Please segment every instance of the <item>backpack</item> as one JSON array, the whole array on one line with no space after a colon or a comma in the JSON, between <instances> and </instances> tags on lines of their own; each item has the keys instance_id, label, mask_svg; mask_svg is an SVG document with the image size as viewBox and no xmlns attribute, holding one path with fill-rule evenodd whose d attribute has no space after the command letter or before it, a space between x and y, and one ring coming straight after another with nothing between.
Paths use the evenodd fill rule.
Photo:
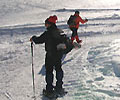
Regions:
<instances>
[{"instance_id":1,"label":"backpack","mask_svg":"<svg viewBox=\"0 0 120 100\"><path fill-rule=\"evenodd\" d=\"M75 21L77 17L78 16L71 15L67 22L68 25L76 25Z\"/></svg>"},{"instance_id":2,"label":"backpack","mask_svg":"<svg viewBox=\"0 0 120 100\"><path fill-rule=\"evenodd\" d=\"M67 54L68 53L73 49L73 45L71 39L64 34L60 36L62 37L60 38L64 38L64 42L63 40L60 44L57 45L57 49L61 51L62 51L63 54ZM67 46L66 47L66 48L63 47Z\"/></svg>"}]
</instances>

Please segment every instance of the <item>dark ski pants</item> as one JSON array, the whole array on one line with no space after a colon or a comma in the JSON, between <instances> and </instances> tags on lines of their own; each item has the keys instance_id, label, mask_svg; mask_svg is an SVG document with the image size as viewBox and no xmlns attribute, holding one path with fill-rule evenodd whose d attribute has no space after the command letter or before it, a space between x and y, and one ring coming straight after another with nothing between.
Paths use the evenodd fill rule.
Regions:
<instances>
[{"instance_id":1,"label":"dark ski pants","mask_svg":"<svg viewBox=\"0 0 120 100\"><path fill-rule=\"evenodd\" d=\"M72 32L72 36L70 37L74 37L79 34L77 32L78 28L71 27L73 28L70 28Z\"/></svg>"},{"instance_id":2,"label":"dark ski pants","mask_svg":"<svg viewBox=\"0 0 120 100\"><path fill-rule=\"evenodd\" d=\"M71 38L72 42L76 39L77 42L79 43L80 42L77 31L79 29L77 28L71 27L73 28L70 28L72 32Z\"/></svg>"},{"instance_id":3,"label":"dark ski pants","mask_svg":"<svg viewBox=\"0 0 120 100\"><path fill-rule=\"evenodd\" d=\"M52 56L48 54L46 54L45 63L46 72L46 76L45 79L47 84L46 85L46 90L48 91L52 91L53 89L53 81L54 77L53 72L54 67L56 71L56 81L57 79L56 83L56 87L58 88L62 88L63 80L62 82L63 78L63 71L61 67L61 60L62 56L61 55L53 56Z\"/></svg>"}]
</instances>

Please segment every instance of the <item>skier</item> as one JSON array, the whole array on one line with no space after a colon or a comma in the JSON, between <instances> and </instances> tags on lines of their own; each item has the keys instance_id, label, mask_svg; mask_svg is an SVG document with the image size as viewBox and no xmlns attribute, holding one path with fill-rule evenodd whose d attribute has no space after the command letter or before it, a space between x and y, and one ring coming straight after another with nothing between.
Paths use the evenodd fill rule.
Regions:
<instances>
[{"instance_id":1,"label":"skier","mask_svg":"<svg viewBox=\"0 0 120 100\"><path fill-rule=\"evenodd\" d=\"M64 75L63 71L61 67L62 66L61 64L61 60L62 58L64 49L65 49L68 47L65 45L60 44L65 41L66 41L66 37L59 34L62 34L60 33L61 31L57 28L56 24L57 16L55 15L53 16L51 16L45 20L45 26L47 30L41 35L37 37L38 36L32 36L32 38L30 38L30 41L35 43L36 44L40 44L45 43L46 56L45 60L46 76L45 75L46 85L45 93L48 97L52 97L56 94L54 94L54 89L55 87L55 91L57 91L59 93L63 92L63 89L64 91L62 84L63 86L63 75ZM53 85L53 81L54 77L53 72L54 67L55 67L56 73L56 86L54 87ZM70 46L69 49L64 52L65 53L67 53L71 51L73 47L72 43L71 41L71 45L68 45Z\"/></svg>"},{"instance_id":2,"label":"skier","mask_svg":"<svg viewBox=\"0 0 120 100\"><path fill-rule=\"evenodd\" d=\"M75 14L70 16L74 16L74 24L70 24L68 23L69 27L72 32L71 38L72 42L76 39L77 43L81 43L82 41L83 40L79 40L78 34L77 31L79 27L79 23L81 22L83 24L87 22L88 20L87 19L83 20L79 15L79 11L75 11ZM69 17L69 20L68 21L71 19Z\"/></svg>"}]
</instances>

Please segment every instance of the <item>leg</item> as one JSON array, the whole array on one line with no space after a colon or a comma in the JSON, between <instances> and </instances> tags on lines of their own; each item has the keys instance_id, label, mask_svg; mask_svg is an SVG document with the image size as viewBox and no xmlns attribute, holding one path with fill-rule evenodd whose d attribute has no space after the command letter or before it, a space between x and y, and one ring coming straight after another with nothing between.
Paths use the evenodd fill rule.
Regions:
<instances>
[{"instance_id":1,"label":"leg","mask_svg":"<svg viewBox=\"0 0 120 100\"><path fill-rule=\"evenodd\" d=\"M74 28L70 28L72 32L72 34L71 38L72 42L73 42L77 35L77 28L76 28L72 27Z\"/></svg>"},{"instance_id":2,"label":"leg","mask_svg":"<svg viewBox=\"0 0 120 100\"><path fill-rule=\"evenodd\" d=\"M74 34L74 30L75 29L71 28L72 33L71 38L73 44L74 38L75 40Z\"/></svg>"},{"instance_id":3,"label":"leg","mask_svg":"<svg viewBox=\"0 0 120 100\"><path fill-rule=\"evenodd\" d=\"M46 54L45 63L46 72L46 76L45 79L47 84L46 85L46 90L50 92L53 90L53 84L52 86L54 76L53 73L53 62L51 58L51 57L48 56L48 54Z\"/></svg>"},{"instance_id":4,"label":"leg","mask_svg":"<svg viewBox=\"0 0 120 100\"><path fill-rule=\"evenodd\" d=\"M64 74L62 69L61 66L61 59L60 59L56 62L55 66L56 74L56 80L57 80L56 84L56 88L61 89L62 89L63 79L63 74Z\"/></svg>"},{"instance_id":5,"label":"leg","mask_svg":"<svg viewBox=\"0 0 120 100\"><path fill-rule=\"evenodd\" d=\"M75 36L74 36L77 42L77 43L81 43L82 41L81 39L80 41L78 35L77 30L79 29L75 28L74 27L74 32Z\"/></svg>"},{"instance_id":6,"label":"leg","mask_svg":"<svg viewBox=\"0 0 120 100\"><path fill-rule=\"evenodd\" d=\"M77 43L81 43L82 41L81 39L80 41L78 35L75 36Z\"/></svg>"},{"instance_id":7,"label":"leg","mask_svg":"<svg viewBox=\"0 0 120 100\"><path fill-rule=\"evenodd\" d=\"M72 42L73 44L73 42L75 38L76 37L71 37Z\"/></svg>"},{"instance_id":8,"label":"leg","mask_svg":"<svg viewBox=\"0 0 120 100\"><path fill-rule=\"evenodd\" d=\"M74 36L78 44L79 40L80 42L77 31L79 29L75 28L74 29Z\"/></svg>"}]
</instances>

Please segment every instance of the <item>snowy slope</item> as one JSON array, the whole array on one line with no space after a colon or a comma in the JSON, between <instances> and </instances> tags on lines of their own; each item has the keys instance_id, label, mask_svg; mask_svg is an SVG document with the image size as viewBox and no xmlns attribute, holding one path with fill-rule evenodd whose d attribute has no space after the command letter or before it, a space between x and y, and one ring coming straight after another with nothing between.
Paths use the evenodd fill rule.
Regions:
<instances>
[{"instance_id":1,"label":"snowy slope","mask_svg":"<svg viewBox=\"0 0 120 100\"><path fill-rule=\"evenodd\" d=\"M0 27L7 26L30 24L39 24L44 22L43 20L51 14L55 14L59 15L60 19L59 18L60 22L62 19L62 22L65 15L64 15L65 13L67 17L69 15L65 12L60 14L59 12L55 12L61 9L63 9L62 13L64 10L65 9L69 9L71 11L75 9L94 9L98 8L107 9L113 8L115 9L119 9L120 1L118 0L102 0L98 1L94 0L82 0L84 1L78 0L74 0L76 1L70 0L62 0L62 2L59 0L0 0Z\"/></svg>"},{"instance_id":2,"label":"snowy slope","mask_svg":"<svg viewBox=\"0 0 120 100\"><path fill-rule=\"evenodd\" d=\"M78 31L79 33L79 37L83 40L83 44L82 48L78 49L74 49L68 54L66 56L63 60L64 80L64 86L69 93L63 98L58 98L58 100L120 100L120 38L120 13L119 4L120 4L119 0L103 0L99 1L93 0L93 2L90 0L83 0L85 1L76 0L76 2L72 0L62 0L62 2L57 0L1 0L0 3L0 64L0 100L33 100L32 96L33 96L32 84L31 63L31 50L30 45L29 38L34 35L38 35L42 34L45 30L44 25L44 20L49 16L55 14L58 16L58 21L57 23L58 27L63 29L65 33L70 37L71 36L71 32L66 24L66 22L69 16L74 13L75 9L79 10L82 17L87 19L88 17L89 21L86 25L81 25ZM45 76L44 63L45 56L44 43L39 45L34 45L34 60L35 76L35 80L36 94L37 100L47 100L41 96L42 90L45 86L45 79L44 81ZM103 9L97 9L99 8L105 8ZM116 9L109 9L114 8Z\"/></svg>"}]
</instances>

